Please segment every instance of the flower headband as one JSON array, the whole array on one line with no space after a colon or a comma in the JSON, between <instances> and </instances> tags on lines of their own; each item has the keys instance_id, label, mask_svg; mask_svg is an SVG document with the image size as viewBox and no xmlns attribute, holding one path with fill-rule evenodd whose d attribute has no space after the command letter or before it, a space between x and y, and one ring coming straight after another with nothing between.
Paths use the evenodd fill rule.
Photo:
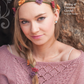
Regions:
<instances>
[{"instance_id":1,"label":"flower headband","mask_svg":"<svg viewBox=\"0 0 84 84\"><path fill-rule=\"evenodd\" d=\"M28 2L35 2L39 4L41 4L43 2L44 3L51 4L52 8L55 8L55 2L54 1L48 2L46 2L42 0L29 0L27 1L23 0L19 0L18 2L18 6L20 6L25 3ZM60 7L57 3L56 8L60 10ZM16 9L17 8L12 8L15 13Z\"/></svg>"}]
</instances>

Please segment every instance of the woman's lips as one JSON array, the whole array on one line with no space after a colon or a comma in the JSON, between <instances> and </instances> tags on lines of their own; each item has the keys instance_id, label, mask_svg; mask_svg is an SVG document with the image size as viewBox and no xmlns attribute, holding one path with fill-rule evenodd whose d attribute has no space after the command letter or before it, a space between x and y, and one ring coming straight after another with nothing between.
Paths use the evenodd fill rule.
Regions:
<instances>
[{"instance_id":1,"label":"woman's lips","mask_svg":"<svg viewBox=\"0 0 84 84\"><path fill-rule=\"evenodd\" d=\"M32 38L37 39L41 38L43 35L39 35L35 36L32 36Z\"/></svg>"}]
</instances>

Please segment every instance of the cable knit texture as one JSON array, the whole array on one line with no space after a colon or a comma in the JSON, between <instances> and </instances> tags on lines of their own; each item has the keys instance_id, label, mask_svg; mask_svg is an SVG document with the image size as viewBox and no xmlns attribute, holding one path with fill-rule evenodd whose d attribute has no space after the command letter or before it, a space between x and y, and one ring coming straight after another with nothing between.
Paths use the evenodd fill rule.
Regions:
<instances>
[{"instance_id":1,"label":"cable knit texture","mask_svg":"<svg viewBox=\"0 0 84 84\"><path fill-rule=\"evenodd\" d=\"M81 50L81 55L77 58L73 60L68 61L56 62L37 62L36 65L36 69L37 67L39 71L38 71L37 75L39 79L39 84L84 84L84 52L82 51ZM24 59L20 57L18 57L10 53L7 49L7 45L4 45L0 47L0 84L32 84L31 81L30 72L31 74L31 67L27 65L27 61Z\"/></svg>"}]
</instances>

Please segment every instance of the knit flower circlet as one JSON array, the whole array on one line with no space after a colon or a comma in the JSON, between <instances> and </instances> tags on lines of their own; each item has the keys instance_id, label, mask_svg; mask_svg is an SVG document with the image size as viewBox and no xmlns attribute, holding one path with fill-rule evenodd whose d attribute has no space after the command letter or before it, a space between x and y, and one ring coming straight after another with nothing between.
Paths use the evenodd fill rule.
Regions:
<instances>
[{"instance_id":1,"label":"knit flower circlet","mask_svg":"<svg viewBox=\"0 0 84 84\"><path fill-rule=\"evenodd\" d=\"M18 4L20 7L23 3L28 2L35 2L39 4L43 3L42 2L50 4L51 4L52 7L53 8L55 8L55 4L54 0L52 1L50 2L52 3L48 2L44 2L43 0L31 0L27 1L23 0L19 0L18 3ZM61 8L57 6L59 6L58 3L56 7L58 7L59 9Z\"/></svg>"},{"instance_id":2,"label":"knit flower circlet","mask_svg":"<svg viewBox=\"0 0 84 84\"><path fill-rule=\"evenodd\" d=\"M60 10L60 7L57 3L56 7L55 4L54 0L50 2L45 2L42 0L31 0L27 1L23 0L19 0L18 2L18 6L20 6L25 3L28 2L35 2L39 4L41 4L43 2L44 3L51 4L52 8L56 8L55 7ZM12 8L15 14L16 11L16 8Z\"/></svg>"}]
</instances>

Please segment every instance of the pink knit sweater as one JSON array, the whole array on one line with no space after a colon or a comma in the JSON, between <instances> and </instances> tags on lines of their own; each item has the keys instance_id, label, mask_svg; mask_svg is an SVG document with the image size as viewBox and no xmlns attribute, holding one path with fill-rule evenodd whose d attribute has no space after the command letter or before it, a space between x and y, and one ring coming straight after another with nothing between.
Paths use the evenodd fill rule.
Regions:
<instances>
[{"instance_id":1,"label":"pink knit sweater","mask_svg":"<svg viewBox=\"0 0 84 84\"><path fill-rule=\"evenodd\" d=\"M37 62L36 67L39 70L37 74L39 79L39 84L84 84L84 53L82 50L81 53L80 57L77 58L73 60L68 61L56 62L48 62L50 63L44 62ZM30 74L31 70L31 69L27 64L26 60L20 57L15 56L10 53L7 49L7 46L5 45L1 47L0 48L0 84L32 84L31 82L31 78L29 74Z\"/></svg>"}]
</instances>

